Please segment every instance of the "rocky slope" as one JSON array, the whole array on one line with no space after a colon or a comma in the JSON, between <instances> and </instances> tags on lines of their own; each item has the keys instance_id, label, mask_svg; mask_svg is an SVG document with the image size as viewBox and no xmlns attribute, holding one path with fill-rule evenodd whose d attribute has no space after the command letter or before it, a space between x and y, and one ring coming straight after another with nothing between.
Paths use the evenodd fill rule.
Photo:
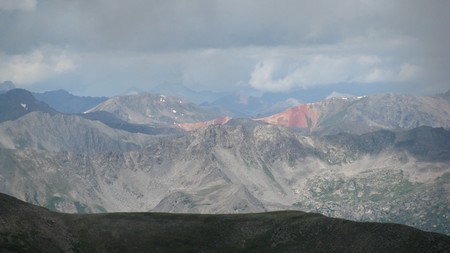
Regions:
<instances>
[{"instance_id":1,"label":"rocky slope","mask_svg":"<svg viewBox=\"0 0 450 253\"><path fill-rule=\"evenodd\" d=\"M74 115L52 114L41 112L32 112L16 120L0 123L0 148L15 149L32 149L52 151L69 151L83 153L94 153L108 151L126 151L136 149L146 145L151 142L152 137L148 135L138 134L133 134L129 132L113 129L97 121L88 120Z\"/></svg>"},{"instance_id":2,"label":"rocky slope","mask_svg":"<svg viewBox=\"0 0 450 253\"><path fill-rule=\"evenodd\" d=\"M130 123L117 117L111 113L104 111L97 111L95 112L91 112L87 113L77 114L77 116L94 121L98 121L114 129L123 130L133 133L141 133L149 135L157 135L176 134L180 134L184 131L179 128L175 128L172 126L164 126L160 127L156 126L152 126L147 124L142 124ZM194 123L184 123L187 124L196 124Z\"/></svg>"},{"instance_id":3,"label":"rocky slope","mask_svg":"<svg viewBox=\"0 0 450 253\"><path fill-rule=\"evenodd\" d=\"M0 193L0 249L5 252L171 252L338 252L446 252L450 247L450 237L440 234L425 232L402 225L374 223L362 223L330 218L317 214L298 212L276 212L259 214L213 215L146 213L119 213L88 215L73 215L54 213L42 208L30 205Z\"/></svg>"},{"instance_id":4,"label":"rocky slope","mask_svg":"<svg viewBox=\"0 0 450 253\"><path fill-rule=\"evenodd\" d=\"M320 212L332 216L368 221L399 222L427 230L450 234L450 183L450 143L449 131L439 128L422 127L405 132L380 131L359 136L347 134L320 137L304 136L283 127L256 124L248 127L214 125L183 135L155 138L143 149L111 151L100 149L90 154L76 151L23 149L0 149L2 165L0 173L0 192L8 193L21 199L57 210L69 212L126 211L149 211L216 213L256 212L262 211L294 209Z\"/></svg>"},{"instance_id":5,"label":"rocky slope","mask_svg":"<svg viewBox=\"0 0 450 253\"><path fill-rule=\"evenodd\" d=\"M86 112L93 112L104 111L109 112L121 119L130 123L141 124L147 124L155 126L172 126L178 123L189 123L214 119L217 115L190 102L184 101L178 98L161 95L145 93L121 96L111 98Z\"/></svg>"},{"instance_id":6,"label":"rocky slope","mask_svg":"<svg viewBox=\"0 0 450 253\"><path fill-rule=\"evenodd\" d=\"M392 94L376 94L363 97L355 97L331 98L320 102L300 105L286 110L286 111L260 119L267 123L300 128L323 134L332 134L341 132L358 133L365 133L381 129L388 129L392 130L403 129L411 129L423 125L437 127L450 127L450 102L441 97L411 96Z\"/></svg>"},{"instance_id":7,"label":"rocky slope","mask_svg":"<svg viewBox=\"0 0 450 253\"><path fill-rule=\"evenodd\" d=\"M222 117L220 117L212 120L206 121L197 122L191 123L180 123L176 125L177 127L186 131L193 131L202 128L212 125L216 125L218 124L222 125L227 123L231 118L226 116Z\"/></svg>"}]
</instances>

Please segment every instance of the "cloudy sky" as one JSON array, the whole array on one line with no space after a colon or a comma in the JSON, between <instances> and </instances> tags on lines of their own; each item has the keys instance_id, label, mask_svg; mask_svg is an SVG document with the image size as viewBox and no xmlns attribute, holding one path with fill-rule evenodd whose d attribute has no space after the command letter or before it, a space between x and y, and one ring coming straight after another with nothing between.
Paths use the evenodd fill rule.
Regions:
<instances>
[{"instance_id":1,"label":"cloudy sky","mask_svg":"<svg viewBox=\"0 0 450 253\"><path fill-rule=\"evenodd\" d=\"M182 84L195 90L209 90L224 91L245 90L287 92L297 89L308 91L321 88L348 92L348 88L381 92L394 91L417 94L432 94L450 89L450 14L450 0L348 0L336 1L316 0L312 1L292 0L129 0L0 0L0 82L11 80L19 87L39 91L63 88L78 95L117 95L133 87L146 90L158 85L168 83Z\"/></svg>"}]
</instances>

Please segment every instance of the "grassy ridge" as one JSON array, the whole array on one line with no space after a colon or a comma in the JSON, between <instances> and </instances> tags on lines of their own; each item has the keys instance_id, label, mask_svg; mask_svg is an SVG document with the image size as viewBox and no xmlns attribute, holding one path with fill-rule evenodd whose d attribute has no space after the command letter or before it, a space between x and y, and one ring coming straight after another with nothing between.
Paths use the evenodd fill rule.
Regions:
<instances>
[{"instance_id":1,"label":"grassy ridge","mask_svg":"<svg viewBox=\"0 0 450 253\"><path fill-rule=\"evenodd\" d=\"M5 252L446 252L450 247L450 237L440 234L425 232L402 225L375 223L363 223L325 217L317 214L289 211L249 214L223 214L219 215L150 213L116 213L83 215L55 213L43 208L24 203L6 195L0 194L0 251Z\"/></svg>"}]
</instances>

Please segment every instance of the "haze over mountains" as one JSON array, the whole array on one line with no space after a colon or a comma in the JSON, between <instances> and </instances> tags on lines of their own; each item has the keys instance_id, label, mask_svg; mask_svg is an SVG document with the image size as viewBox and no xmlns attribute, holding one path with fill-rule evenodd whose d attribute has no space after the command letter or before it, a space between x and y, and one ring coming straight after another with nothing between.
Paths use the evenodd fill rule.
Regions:
<instances>
[{"instance_id":1,"label":"haze over mountains","mask_svg":"<svg viewBox=\"0 0 450 253\"><path fill-rule=\"evenodd\" d=\"M107 97L82 97L73 95L68 92L64 90L56 90L54 91L48 91L41 93L33 93L33 96L37 99L46 103L53 108L63 113L82 113L104 101L107 100Z\"/></svg>"},{"instance_id":2,"label":"haze over mountains","mask_svg":"<svg viewBox=\"0 0 450 253\"><path fill-rule=\"evenodd\" d=\"M143 93L110 98L81 114L63 114L36 100L27 90L13 90L0 96L1 102L8 105L7 116L0 124L0 191L28 202L63 212L101 212L150 211L210 213L234 213L291 210L313 211L330 216L363 221L395 222L430 231L450 234L450 166L450 102L442 96L424 97L389 94L370 95L363 97L335 97L314 103L298 105L281 113L258 119L235 119L213 120L221 115L193 103L167 95ZM196 124L187 131L179 127L184 124Z\"/></svg>"}]
</instances>

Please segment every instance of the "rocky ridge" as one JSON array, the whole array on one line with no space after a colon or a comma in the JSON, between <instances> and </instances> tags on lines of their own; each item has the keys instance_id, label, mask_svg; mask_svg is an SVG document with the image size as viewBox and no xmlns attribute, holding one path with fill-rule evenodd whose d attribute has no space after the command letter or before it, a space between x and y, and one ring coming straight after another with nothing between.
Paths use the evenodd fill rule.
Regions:
<instances>
[{"instance_id":1,"label":"rocky ridge","mask_svg":"<svg viewBox=\"0 0 450 253\"><path fill-rule=\"evenodd\" d=\"M437 128L424 127L405 132L380 131L359 136L346 134L320 137L304 136L283 127L267 125L256 125L252 127L212 125L185 135L155 138L144 148L122 151L101 151L90 154L77 152L77 149L56 151L25 149L1 149L3 165L0 180L0 191L10 194L26 201L64 212L147 211L217 213L233 213L281 210L301 210L322 212L330 216L369 221L399 222L427 230L450 234L449 221L450 186L447 181L450 174L449 162L449 131ZM428 153L420 152L426 149Z\"/></svg>"},{"instance_id":2,"label":"rocky ridge","mask_svg":"<svg viewBox=\"0 0 450 253\"><path fill-rule=\"evenodd\" d=\"M219 116L190 102L188 102L178 98L162 95L147 93L136 94L113 97L89 110L85 113L104 111L111 113L120 119L130 123L141 124L146 124L154 126L173 126L178 123L188 123L211 120Z\"/></svg>"},{"instance_id":3,"label":"rocky ridge","mask_svg":"<svg viewBox=\"0 0 450 253\"><path fill-rule=\"evenodd\" d=\"M50 114L42 112L32 112L14 121L8 121L0 124L0 147L8 149L23 149L44 150L57 152L69 150L73 152L86 153L95 153L109 151L126 151L140 148L152 142L152 136L137 133L135 134L121 130L113 129L100 122L88 120L74 115L54 114Z\"/></svg>"},{"instance_id":4,"label":"rocky ridge","mask_svg":"<svg viewBox=\"0 0 450 253\"><path fill-rule=\"evenodd\" d=\"M375 131L381 129L395 130L404 129L410 129L424 125L435 127L450 127L450 105L449 101L438 97L416 96L410 96L394 94L376 94L362 97L352 97L332 98L316 103L305 104L290 108L283 112L270 116L258 119L267 123L307 129L313 132L324 134L332 134L344 132L359 134Z\"/></svg>"}]
</instances>

